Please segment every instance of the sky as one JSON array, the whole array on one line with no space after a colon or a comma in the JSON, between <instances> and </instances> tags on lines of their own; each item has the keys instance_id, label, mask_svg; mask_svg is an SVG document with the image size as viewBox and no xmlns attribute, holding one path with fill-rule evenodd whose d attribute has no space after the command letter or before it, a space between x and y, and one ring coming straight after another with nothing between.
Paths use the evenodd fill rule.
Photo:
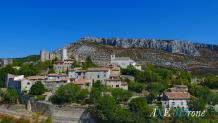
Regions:
<instances>
[{"instance_id":1,"label":"sky","mask_svg":"<svg viewBox=\"0 0 218 123\"><path fill-rule=\"evenodd\" d=\"M34 54L39 54L41 49L51 51L62 47L79 39L84 36L101 37L137 38L171 39L184 40L190 40L196 42L218 44L218 0L0 0L0 58L22 57Z\"/></svg>"}]
</instances>

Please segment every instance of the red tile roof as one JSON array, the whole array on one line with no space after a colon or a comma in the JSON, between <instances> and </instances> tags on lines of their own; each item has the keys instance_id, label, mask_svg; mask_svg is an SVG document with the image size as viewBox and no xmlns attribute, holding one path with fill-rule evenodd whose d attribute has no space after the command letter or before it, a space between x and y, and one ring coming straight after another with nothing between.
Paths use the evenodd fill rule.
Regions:
<instances>
[{"instance_id":1,"label":"red tile roof","mask_svg":"<svg viewBox=\"0 0 218 123\"><path fill-rule=\"evenodd\" d=\"M190 94L187 92L164 92L164 95L169 99L181 100L182 99L189 100L190 98Z\"/></svg>"},{"instance_id":2,"label":"red tile roof","mask_svg":"<svg viewBox=\"0 0 218 123\"><path fill-rule=\"evenodd\" d=\"M52 77L64 77L68 75L64 74L50 74L47 76Z\"/></svg>"},{"instance_id":3,"label":"red tile roof","mask_svg":"<svg viewBox=\"0 0 218 123\"><path fill-rule=\"evenodd\" d=\"M30 76L28 77L27 78L27 79L32 80L43 80L47 77L43 76Z\"/></svg>"},{"instance_id":4,"label":"red tile roof","mask_svg":"<svg viewBox=\"0 0 218 123\"><path fill-rule=\"evenodd\" d=\"M86 84L87 83L91 83L91 80L85 79L79 79L74 82L72 83L79 85Z\"/></svg>"},{"instance_id":5,"label":"red tile roof","mask_svg":"<svg viewBox=\"0 0 218 123\"><path fill-rule=\"evenodd\" d=\"M89 68L88 67L87 72L98 72L105 71L109 71L109 69L107 68L102 67L100 68Z\"/></svg>"},{"instance_id":6,"label":"red tile roof","mask_svg":"<svg viewBox=\"0 0 218 123\"><path fill-rule=\"evenodd\" d=\"M121 85L124 86L128 86L128 83L126 82L122 82Z\"/></svg>"}]
</instances>

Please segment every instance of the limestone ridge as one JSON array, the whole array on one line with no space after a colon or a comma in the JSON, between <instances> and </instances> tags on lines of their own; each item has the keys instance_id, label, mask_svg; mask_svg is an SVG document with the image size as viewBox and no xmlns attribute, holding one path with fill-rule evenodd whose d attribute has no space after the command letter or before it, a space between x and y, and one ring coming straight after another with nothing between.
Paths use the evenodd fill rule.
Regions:
<instances>
[{"instance_id":1,"label":"limestone ridge","mask_svg":"<svg viewBox=\"0 0 218 123\"><path fill-rule=\"evenodd\" d=\"M210 49L210 50L214 51L218 51L218 45L210 44L196 43L194 43L194 44L197 49L204 48Z\"/></svg>"},{"instance_id":2,"label":"limestone ridge","mask_svg":"<svg viewBox=\"0 0 218 123\"><path fill-rule=\"evenodd\" d=\"M142 39L105 38L92 38L86 37L79 40L70 44L65 47L67 50L68 56L73 56L79 59L84 59L89 56L90 56L93 61L97 64L105 64L111 61L110 56L115 55L118 57L129 57L135 61L139 64L144 65L152 63L156 65L161 66L173 68L187 69L188 70L195 71L202 74L209 73L218 74L218 46L216 45L193 43L189 41L167 40ZM58 54L61 49L53 51Z\"/></svg>"},{"instance_id":3,"label":"limestone ridge","mask_svg":"<svg viewBox=\"0 0 218 123\"><path fill-rule=\"evenodd\" d=\"M149 48L163 50L171 53L175 53L187 55L194 56L200 56L200 51L199 53L198 48L207 48L211 49L216 50L218 51L218 46L216 45L211 45L203 44L193 43L189 41L171 40L166 40L148 39L135 39L117 38L99 38L87 37L83 37L85 38L81 38L81 40L86 41L97 42L95 43L110 45L118 47L127 48Z\"/></svg>"}]
</instances>

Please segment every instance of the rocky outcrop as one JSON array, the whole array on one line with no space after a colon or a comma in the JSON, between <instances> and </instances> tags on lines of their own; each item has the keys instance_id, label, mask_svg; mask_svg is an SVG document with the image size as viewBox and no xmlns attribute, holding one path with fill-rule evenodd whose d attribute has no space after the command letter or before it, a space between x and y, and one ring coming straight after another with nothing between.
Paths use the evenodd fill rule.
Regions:
<instances>
[{"instance_id":1,"label":"rocky outcrop","mask_svg":"<svg viewBox=\"0 0 218 123\"><path fill-rule=\"evenodd\" d=\"M86 41L97 42L95 43L110 45L118 47L127 48L149 48L163 50L172 53L183 54L193 56L199 56L200 54L194 43L191 42L189 41L168 40L164 40L148 39L133 39L115 38L94 38L86 37L81 39L82 41Z\"/></svg>"},{"instance_id":2,"label":"rocky outcrop","mask_svg":"<svg viewBox=\"0 0 218 123\"><path fill-rule=\"evenodd\" d=\"M110 55L114 55L114 54L118 57L129 57L134 60L139 64L145 65L150 63L161 66L184 69L199 72L199 71L203 74L213 73L218 75L218 50L217 45L198 44L190 42L170 40L162 40L140 39L130 39L108 38L83 38L78 41L64 47L68 49L68 55L76 55L80 59L84 59L90 55L92 59L96 64L104 64L110 62Z\"/></svg>"},{"instance_id":3,"label":"rocky outcrop","mask_svg":"<svg viewBox=\"0 0 218 123\"><path fill-rule=\"evenodd\" d=\"M204 48L210 49L210 50L214 51L218 51L218 45L210 44L196 43L194 43L194 44L197 49Z\"/></svg>"}]
</instances>

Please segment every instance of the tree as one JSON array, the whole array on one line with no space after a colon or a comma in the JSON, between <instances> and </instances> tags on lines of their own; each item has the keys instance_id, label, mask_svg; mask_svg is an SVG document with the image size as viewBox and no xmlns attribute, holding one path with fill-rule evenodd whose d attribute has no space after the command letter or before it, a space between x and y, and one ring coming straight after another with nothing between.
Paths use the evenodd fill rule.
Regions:
<instances>
[{"instance_id":1,"label":"tree","mask_svg":"<svg viewBox=\"0 0 218 123\"><path fill-rule=\"evenodd\" d=\"M102 94L102 90L98 88L92 88L90 95L90 100L95 103L101 96Z\"/></svg>"},{"instance_id":2,"label":"tree","mask_svg":"<svg viewBox=\"0 0 218 123\"><path fill-rule=\"evenodd\" d=\"M98 101L92 109L91 107L91 111L92 113L96 118L98 122L110 123L114 122L112 123L126 123L130 122L129 115L129 114L126 110L122 108L118 105L116 103L115 99L113 97L109 96L103 96L101 97L100 97Z\"/></svg>"},{"instance_id":3,"label":"tree","mask_svg":"<svg viewBox=\"0 0 218 123\"><path fill-rule=\"evenodd\" d=\"M192 76L191 72L183 71L177 71L176 74L177 78L176 76L177 81L176 79L175 84L183 85L187 85L191 83Z\"/></svg>"},{"instance_id":4,"label":"tree","mask_svg":"<svg viewBox=\"0 0 218 123\"><path fill-rule=\"evenodd\" d=\"M40 74L40 68L36 67L35 65L29 64L23 64L19 70L18 69L18 74L28 76L33 76L38 74L39 72Z\"/></svg>"},{"instance_id":5,"label":"tree","mask_svg":"<svg viewBox=\"0 0 218 123\"><path fill-rule=\"evenodd\" d=\"M218 77L214 76L210 75L212 76L206 76L205 78L204 85L212 89L218 89Z\"/></svg>"},{"instance_id":6,"label":"tree","mask_svg":"<svg viewBox=\"0 0 218 123\"><path fill-rule=\"evenodd\" d=\"M139 74L139 70L137 70L134 66L130 64L131 65L128 65L126 69L121 69L121 73L124 75L128 75L137 76L135 75Z\"/></svg>"},{"instance_id":7,"label":"tree","mask_svg":"<svg viewBox=\"0 0 218 123\"><path fill-rule=\"evenodd\" d=\"M99 110L96 111L96 115L98 119L104 120L108 120L114 116L114 112L115 112L117 105L116 107L116 102L113 97L109 96L103 96L99 98L97 107L95 107Z\"/></svg>"},{"instance_id":8,"label":"tree","mask_svg":"<svg viewBox=\"0 0 218 123\"><path fill-rule=\"evenodd\" d=\"M142 83L142 82L146 82L147 80L147 79L146 75L144 71L142 71L138 72L135 76L135 80Z\"/></svg>"},{"instance_id":9,"label":"tree","mask_svg":"<svg viewBox=\"0 0 218 123\"><path fill-rule=\"evenodd\" d=\"M129 104L129 107L130 111L138 114L141 116L149 116L152 111L152 109L148 106L146 98L142 97L138 97L133 99L132 99Z\"/></svg>"},{"instance_id":10,"label":"tree","mask_svg":"<svg viewBox=\"0 0 218 123\"><path fill-rule=\"evenodd\" d=\"M189 106L191 110L196 111L200 111L198 110L203 111L205 108L205 103L203 99L199 99L195 98L192 97L189 103Z\"/></svg>"},{"instance_id":11,"label":"tree","mask_svg":"<svg viewBox=\"0 0 218 123\"><path fill-rule=\"evenodd\" d=\"M51 102L57 104L70 103L75 102L81 100L85 98L84 94L80 94L83 93L80 87L80 86L72 84L73 83L69 83L69 84L61 86L55 93L51 98ZM83 97L81 98L80 96L82 95Z\"/></svg>"},{"instance_id":12,"label":"tree","mask_svg":"<svg viewBox=\"0 0 218 123\"><path fill-rule=\"evenodd\" d=\"M147 109L147 103L145 98L143 97L137 97L139 98L135 98L130 101L129 106L130 111L134 112L138 112L144 110L146 107Z\"/></svg>"},{"instance_id":13,"label":"tree","mask_svg":"<svg viewBox=\"0 0 218 123\"><path fill-rule=\"evenodd\" d=\"M6 92L5 97L4 95L4 100L9 103L16 103L18 98L18 94L16 90L12 89L8 89Z\"/></svg>"},{"instance_id":14,"label":"tree","mask_svg":"<svg viewBox=\"0 0 218 123\"><path fill-rule=\"evenodd\" d=\"M200 85L192 85L188 86L190 88L188 89L191 94L192 95L200 99L204 100L205 103L210 104L218 104L218 94L214 92L213 92L206 87L204 87Z\"/></svg>"},{"instance_id":15,"label":"tree","mask_svg":"<svg viewBox=\"0 0 218 123\"><path fill-rule=\"evenodd\" d=\"M96 67L97 65L93 63L90 56L89 55L86 59L84 64L83 67L85 69L92 67Z\"/></svg>"},{"instance_id":16,"label":"tree","mask_svg":"<svg viewBox=\"0 0 218 123\"><path fill-rule=\"evenodd\" d=\"M112 95L118 103L125 102L129 100L129 98L133 95L131 93L126 90L125 90L118 88L114 88L116 89L112 89L111 94L112 92Z\"/></svg>"},{"instance_id":17,"label":"tree","mask_svg":"<svg viewBox=\"0 0 218 123\"><path fill-rule=\"evenodd\" d=\"M147 68L145 72L146 81L151 82L155 82L160 81L161 77L158 75L159 74Z\"/></svg>"},{"instance_id":18,"label":"tree","mask_svg":"<svg viewBox=\"0 0 218 123\"><path fill-rule=\"evenodd\" d=\"M38 81L33 85L32 86L30 90L30 94L35 95L42 95L46 90L43 84L39 81Z\"/></svg>"},{"instance_id":19,"label":"tree","mask_svg":"<svg viewBox=\"0 0 218 123\"><path fill-rule=\"evenodd\" d=\"M2 73L16 74L17 70L16 72L16 68L15 70L12 65L9 65L5 66L5 67L1 69Z\"/></svg>"},{"instance_id":20,"label":"tree","mask_svg":"<svg viewBox=\"0 0 218 123\"><path fill-rule=\"evenodd\" d=\"M0 71L0 87L4 87L4 85L6 73L4 73Z\"/></svg>"},{"instance_id":21,"label":"tree","mask_svg":"<svg viewBox=\"0 0 218 123\"><path fill-rule=\"evenodd\" d=\"M82 89L80 92L79 97L78 95L78 100L84 100L87 96L88 98L89 93L90 92L86 89Z\"/></svg>"},{"instance_id":22,"label":"tree","mask_svg":"<svg viewBox=\"0 0 218 123\"><path fill-rule=\"evenodd\" d=\"M172 71L166 68L157 68L156 72L163 78L161 79L165 79L163 80L167 79L171 79L173 74Z\"/></svg>"},{"instance_id":23,"label":"tree","mask_svg":"<svg viewBox=\"0 0 218 123\"><path fill-rule=\"evenodd\" d=\"M149 102L151 102L155 99L156 99L158 95L164 91L167 87L167 85L166 87L164 83L150 83L149 85L148 83L147 90L149 91L149 95L148 96Z\"/></svg>"},{"instance_id":24,"label":"tree","mask_svg":"<svg viewBox=\"0 0 218 123\"><path fill-rule=\"evenodd\" d=\"M91 91L90 96L91 101L95 103L99 98L100 97L101 97L103 90L105 90L104 84L103 86L100 81L97 81L93 83Z\"/></svg>"},{"instance_id":25,"label":"tree","mask_svg":"<svg viewBox=\"0 0 218 123\"><path fill-rule=\"evenodd\" d=\"M55 73L55 71L52 67L51 69L49 69L48 73L50 74L51 73Z\"/></svg>"},{"instance_id":26,"label":"tree","mask_svg":"<svg viewBox=\"0 0 218 123\"><path fill-rule=\"evenodd\" d=\"M73 65L72 63L72 68L79 67L81 67L80 63L78 61L74 61Z\"/></svg>"},{"instance_id":27,"label":"tree","mask_svg":"<svg viewBox=\"0 0 218 123\"><path fill-rule=\"evenodd\" d=\"M134 91L138 93L141 93L144 89L144 85L143 84L136 81L128 81L128 86L129 90Z\"/></svg>"},{"instance_id":28,"label":"tree","mask_svg":"<svg viewBox=\"0 0 218 123\"><path fill-rule=\"evenodd\" d=\"M52 123L52 118L50 117L48 117L45 122L46 123Z\"/></svg>"}]
</instances>

